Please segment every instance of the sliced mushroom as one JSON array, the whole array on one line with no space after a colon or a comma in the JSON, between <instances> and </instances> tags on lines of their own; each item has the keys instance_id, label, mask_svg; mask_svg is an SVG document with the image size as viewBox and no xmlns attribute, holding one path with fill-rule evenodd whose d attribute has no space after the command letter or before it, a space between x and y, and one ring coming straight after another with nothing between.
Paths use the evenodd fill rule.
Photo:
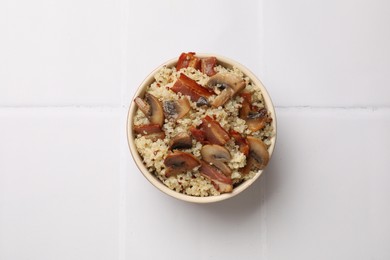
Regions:
<instances>
[{"instance_id":1,"label":"sliced mushroom","mask_svg":"<svg viewBox=\"0 0 390 260\"><path fill-rule=\"evenodd\" d=\"M209 104L208 100L206 98L202 97L200 97L197 101L196 103L197 107L206 106L210 105Z\"/></svg>"},{"instance_id":2,"label":"sliced mushroom","mask_svg":"<svg viewBox=\"0 0 390 260\"><path fill-rule=\"evenodd\" d=\"M269 155L266 144L260 139L255 137L249 136L248 135L247 140L248 140L250 149L249 158L247 158L247 164L245 168L244 166L243 173L245 174L249 173L250 170L260 170L265 168L269 161Z\"/></svg>"},{"instance_id":3,"label":"sliced mushroom","mask_svg":"<svg viewBox=\"0 0 390 260\"><path fill-rule=\"evenodd\" d=\"M166 167L166 176L168 177L187 172L200 165L200 163L198 159L191 154L179 151L175 151L172 153L168 154L164 161L164 163Z\"/></svg>"},{"instance_id":4,"label":"sliced mushroom","mask_svg":"<svg viewBox=\"0 0 390 260\"><path fill-rule=\"evenodd\" d=\"M216 166L223 174L227 176L231 176L232 171L231 170L226 164L227 163L231 160L231 156L229 152L225 147L218 145L204 145L201 150L201 154L204 161L205 161Z\"/></svg>"},{"instance_id":5,"label":"sliced mushroom","mask_svg":"<svg viewBox=\"0 0 390 260\"><path fill-rule=\"evenodd\" d=\"M226 131L217 121L208 116L206 116L206 117L202 119L201 130L203 130L205 133L206 140L210 142L211 144L224 145L230 138L229 134Z\"/></svg>"},{"instance_id":6,"label":"sliced mushroom","mask_svg":"<svg viewBox=\"0 0 390 260\"><path fill-rule=\"evenodd\" d=\"M199 169L200 174L206 178L207 178L215 185L217 190L222 193L227 193L232 191L233 187L231 178L226 176L215 167L202 160L201 161L201 166Z\"/></svg>"},{"instance_id":7,"label":"sliced mushroom","mask_svg":"<svg viewBox=\"0 0 390 260\"><path fill-rule=\"evenodd\" d=\"M269 123L271 119L268 115L266 108L262 108L258 111L250 111L247 117L246 124L248 125L248 129L252 131L253 132L257 131L265 127L265 126L268 121Z\"/></svg>"},{"instance_id":8,"label":"sliced mushroom","mask_svg":"<svg viewBox=\"0 0 390 260\"><path fill-rule=\"evenodd\" d=\"M224 104L235 95L245 88L246 84L244 80L238 76L232 73L218 73L211 77L210 78L206 85L210 88L214 88L218 85L223 89L220 94L216 97L212 103L213 108L214 107L218 107L223 105Z\"/></svg>"},{"instance_id":9,"label":"sliced mushroom","mask_svg":"<svg viewBox=\"0 0 390 260\"><path fill-rule=\"evenodd\" d=\"M189 101L186 97L184 97L176 101L172 100L164 101L163 104L163 109L166 117L169 118L178 119L182 118L190 111L191 107Z\"/></svg>"},{"instance_id":10,"label":"sliced mushroom","mask_svg":"<svg viewBox=\"0 0 390 260\"><path fill-rule=\"evenodd\" d=\"M142 111L152 124L157 124L161 127L163 125L164 119L164 115L162 106L160 102L156 97L149 93L145 93L145 99L138 97L135 98L135 102L140 110Z\"/></svg>"},{"instance_id":11,"label":"sliced mushroom","mask_svg":"<svg viewBox=\"0 0 390 260\"><path fill-rule=\"evenodd\" d=\"M170 144L170 148L171 150L176 149L188 149L192 147L192 139L190 135L187 133L183 132L174 136L171 140Z\"/></svg>"}]
</instances>

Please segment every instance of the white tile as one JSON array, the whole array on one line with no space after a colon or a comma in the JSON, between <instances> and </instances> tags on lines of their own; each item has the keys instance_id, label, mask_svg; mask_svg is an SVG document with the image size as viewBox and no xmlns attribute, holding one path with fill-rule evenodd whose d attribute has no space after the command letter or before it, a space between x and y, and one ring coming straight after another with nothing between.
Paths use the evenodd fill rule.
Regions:
<instances>
[{"instance_id":1,"label":"white tile","mask_svg":"<svg viewBox=\"0 0 390 260\"><path fill-rule=\"evenodd\" d=\"M45 0L32 1L24 0L2 1L0 5L0 29L1 33L0 50L0 105L54 105L58 106L72 104L96 105L94 104L113 105L120 103L121 81L121 42L123 38L120 34L121 30L121 0L104 0L100 1L86 0L55 1Z\"/></svg>"},{"instance_id":2,"label":"white tile","mask_svg":"<svg viewBox=\"0 0 390 260\"><path fill-rule=\"evenodd\" d=\"M129 51L128 55L129 87L126 97L125 104L129 103L135 90L147 75L158 66L168 60L179 56L182 52L215 53L235 60L252 70L256 74L260 72L263 60L262 55L262 31L261 2L253 1L221 0L213 1L201 0L179 1L181 0L159 1L145 0L143 1L131 2L129 17Z\"/></svg>"},{"instance_id":3,"label":"white tile","mask_svg":"<svg viewBox=\"0 0 390 260\"><path fill-rule=\"evenodd\" d=\"M389 71L390 65L390 36L388 28L390 21L390 2L385 0L366 1L362 0L357 1L351 0L309 1L301 0L295 1L278 0L264 2L264 45L265 67L264 82L269 89L276 104L282 106L376 106L390 106L390 92L388 87L390 83Z\"/></svg>"},{"instance_id":4,"label":"white tile","mask_svg":"<svg viewBox=\"0 0 390 260\"><path fill-rule=\"evenodd\" d=\"M389 156L390 152L390 110L336 110L284 109L278 111L279 132L275 153L269 168L264 177L266 193L265 199L267 228L266 241L266 255L268 260L287 259L292 256L297 259L390 259L388 243L390 239L390 205L388 201L390 194Z\"/></svg>"},{"instance_id":5,"label":"white tile","mask_svg":"<svg viewBox=\"0 0 390 260\"><path fill-rule=\"evenodd\" d=\"M147 181L132 162L129 155L127 190L127 244L126 259L178 259L184 257L189 260L202 259L253 259L263 254L262 242L264 238L264 219L262 197L262 185L261 178L251 187L241 194L227 201L206 205L193 204L172 198L158 190Z\"/></svg>"},{"instance_id":6,"label":"white tile","mask_svg":"<svg viewBox=\"0 0 390 260\"><path fill-rule=\"evenodd\" d=\"M0 118L1 122L0 137L0 259L14 260L33 259L117 259L118 255L119 169L121 124L116 111L98 111L78 109L71 110L61 109L37 109L33 110L21 109L0 109Z\"/></svg>"}]
</instances>

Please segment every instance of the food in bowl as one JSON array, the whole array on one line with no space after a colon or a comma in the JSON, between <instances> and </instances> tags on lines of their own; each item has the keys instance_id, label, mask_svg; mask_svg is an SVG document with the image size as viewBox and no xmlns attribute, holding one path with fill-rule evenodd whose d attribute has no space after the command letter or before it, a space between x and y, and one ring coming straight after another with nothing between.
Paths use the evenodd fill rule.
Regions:
<instances>
[{"instance_id":1,"label":"food in bowl","mask_svg":"<svg viewBox=\"0 0 390 260\"><path fill-rule=\"evenodd\" d=\"M134 143L145 167L170 189L183 194L198 197L215 196L224 193L230 193L242 183L252 178L267 165L270 157L269 151L275 132L272 116L265 102L261 88L257 85L237 67L232 67L221 64L215 56L199 57L193 52L181 54L174 67L163 66L154 76L154 81L145 89L145 94L134 99L137 109L131 123L134 134Z\"/></svg>"}]
</instances>

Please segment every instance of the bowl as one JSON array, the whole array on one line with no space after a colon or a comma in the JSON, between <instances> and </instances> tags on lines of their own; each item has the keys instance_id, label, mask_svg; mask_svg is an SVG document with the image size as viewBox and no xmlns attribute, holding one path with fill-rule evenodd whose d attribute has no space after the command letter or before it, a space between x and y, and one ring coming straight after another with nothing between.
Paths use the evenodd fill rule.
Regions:
<instances>
[{"instance_id":1,"label":"bowl","mask_svg":"<svg viewBox=\"0 0 390 260\"><path fill-rule=\"evenodd\" d=\"M251 179L247 180L235 187L232 192L219 195L203 197L192 196L177 192L169 188L158 179L153 173L149 172L147 168L144 164L140 155L137 150L135 143L135 135L133 131L133 121L138 107L134 101L136 97L143 97L148 86L155 81L154 76L163 66L171 67L175 66L178 60L178 56L162 64L149 74L140 85L136 91L129 108L127 120L127 135L129 148L135 163L143 175L151 184L164 193L174 198L184 201L195 203L213 203L231 198L241 193L254 183L260 176L266 168L257 172ZM228 68L236 67L256 85L260 88L264 99L265 105L272 119L271 124L274 130L274 134L270 140L271 142L268 148L269 158L271 159L274 150L276 139L276 118L274 106L266 89L260 80L249 69L237 62L229 58L220 55L212 54L201 54L197 53L196 56L200 58L208 57L212 56L217 58L219 64Z\"/></svg>"}]
</instances>

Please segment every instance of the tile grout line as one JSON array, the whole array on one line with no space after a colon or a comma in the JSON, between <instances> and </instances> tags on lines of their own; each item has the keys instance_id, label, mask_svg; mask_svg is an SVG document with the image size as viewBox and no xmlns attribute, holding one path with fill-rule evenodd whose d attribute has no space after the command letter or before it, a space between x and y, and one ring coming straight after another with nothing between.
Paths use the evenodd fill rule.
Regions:
<instances>
[{"instance_id":1,"label":"tile grout line","mask_svg":"<svg viewBox=\"0 0 390 260\"><path fill-rule=\"evenodd\" d=\"M65 110L69 109L80 110L99 110L103 111L112 110L117 110L128 109L128 104L123 104L119 105L74 105L52 106L37 106L33 105L19 106L0 106L0 110L44 110L48 109L59 110ZM390 106L275 106L275 109L286 110L290 109L297 110L374 110L372 111L381 110L389 110Z\"/></svg>"},{"instance_id":2,"label":"tile grout line","mask_svg":"<svg viewBox=\"0 0 390 260\"><path fill-rule=\"evenodd\" d=\"M119 197L118 228L118 243L119 241L118 250L118 260L126 260L126 248L127 214L126 205L127 183L127 177L126 172L125 161L127 150L125 151L124 147L128 148L126 146L120 145L119 175ZM127 115L127 106L125 103L125 95L128 82L127 68L128 64L128 31L129 27L128 23L129 15L129 4L127 0L120 0L121 16L121 55L121 76L120 103L121 115ZM127 140L127 135L121 127L119 136L121 141L123 140ZM121 122L125 122L126 120L121 120Z\"/></svg>"}]
</instances>

